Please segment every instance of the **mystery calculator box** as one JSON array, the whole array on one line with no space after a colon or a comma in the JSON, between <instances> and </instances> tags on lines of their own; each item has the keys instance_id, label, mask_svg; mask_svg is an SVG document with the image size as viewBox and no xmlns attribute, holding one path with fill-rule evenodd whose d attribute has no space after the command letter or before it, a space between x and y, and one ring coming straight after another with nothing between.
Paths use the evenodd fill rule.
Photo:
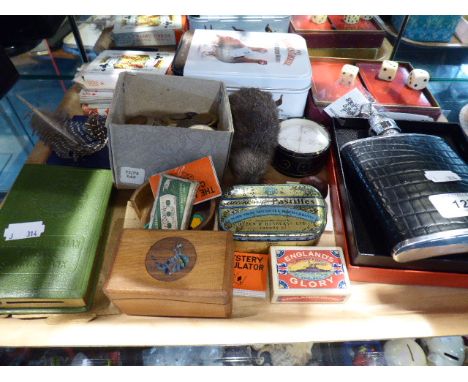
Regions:
<instances>
[{"instance_id":1,"label":"mystery calculator box","mask_svg":"<svg viewBox=\"0 0 468 382\"><path fill-rule=\"evenodd\" d=\"M224 84L220 81L125 72L120 74L116 87L110 111L106 123L108 127L109 141L110 161L115 183L117 188L136 188L147 181L150 176L179 166L206 156L211 156L218 178L222 179L227 163L234 129L228 97ZM156 115L175 115L185 113L204 113L213 116L218 120L214 130L204 130L165 125L159 120L151 124L144 124L134 120L129 124L129 118L142 116L152 118Z\"/></svg>"},{"instance_id":2,"label":"mystery calculator box","mask_svg":"<svg viewBox=\"0 0 468 382\"><path fill-rule=\"evenodd\" d=\"M343 166L340 154L340 149L344 144L357 139L368 138L368 120L356 118L354 119L333 119L334 156L336 157L335 169L337 178L337 183L344 221L344 230L346 235L349 258L352 266L400 270L425 271L432 274L424 281L423 285L468 286L468 244L466 253L429 258L405 263L396 262L385 247L385 240L381 231L374 224L370 223L363 200L350 180L347 168ZM396 121L402 133L428 134L441 137L466 161L468 157L468 141L460 125L447 123L405 121ZM466 275L466 280L460 284L454 285L444 281L449 273ZM379 282L378 270L373 280L365 280ZM406 277L409 284L411 280ZM416 283L421 283L421 279Z\"/></svg>"}]
</instances>

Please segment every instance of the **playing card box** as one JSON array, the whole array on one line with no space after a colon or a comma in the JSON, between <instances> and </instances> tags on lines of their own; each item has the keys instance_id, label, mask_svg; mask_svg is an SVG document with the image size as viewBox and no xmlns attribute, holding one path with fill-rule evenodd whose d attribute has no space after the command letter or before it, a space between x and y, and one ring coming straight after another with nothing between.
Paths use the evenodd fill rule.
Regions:
<instances>
[{"instance_id":1,"label":"playing card box","mask_svg":"<svg viewBox=\"0 0 468 382\"><path fill-rule=\"evenodd\" d=\"M80 84L86 89L105 91L114 91L116 84L120 73L127 71L149 73L164 75L173 61L174 53L168 52L149 52L133 50L105 50L98 55L92 62L86 65L82 66L75 76L74 81ZM108 100L110 104L112 98L112 94Z\"/></svg>"},{"instance_id":2,"label":"playing card box","mask_svg":"<svg viewBox=\"0 0 468 382\"><path fill-rule=\"evenodd\" d=\"M131 16L118 16L115 23L112 34L115 46L120 47L171 46L176 45L184 31L187 27L186 16L172 15L133 15Z\"/></svg>"},{"instance_id":3,"label":"playing card box","mask_svg":"<svg viewBox=\"0 0 468 382\"><path fill-rule=\"evenodd\" d=\"M128 229L123 229L115 259L103 291L123 313L132 315L195 317L229 317L232 309L232 279L233 245L232 236L230 232L202 231L195 232L187 231Z\"/></svg>"}]
</instances>

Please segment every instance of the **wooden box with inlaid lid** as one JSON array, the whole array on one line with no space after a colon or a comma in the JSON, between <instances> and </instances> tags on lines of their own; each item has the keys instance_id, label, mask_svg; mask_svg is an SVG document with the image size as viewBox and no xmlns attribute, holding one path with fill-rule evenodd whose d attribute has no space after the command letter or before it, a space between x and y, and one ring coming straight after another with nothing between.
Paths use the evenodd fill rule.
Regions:
<instances>
[{"instance_id":1,"label":"wooden box with inlaid lid","mask_svg":"<svg viewBox=\"0 0 468 382\"><path fill-rule=\"evenodd\" d=\"M103 291L122 312L131 315L197 317L230 317L232 308L232 265L233 241L231 232L203 231L149 230L139 229L123 229L113 265Z\"/></svg>"}]
</instances>

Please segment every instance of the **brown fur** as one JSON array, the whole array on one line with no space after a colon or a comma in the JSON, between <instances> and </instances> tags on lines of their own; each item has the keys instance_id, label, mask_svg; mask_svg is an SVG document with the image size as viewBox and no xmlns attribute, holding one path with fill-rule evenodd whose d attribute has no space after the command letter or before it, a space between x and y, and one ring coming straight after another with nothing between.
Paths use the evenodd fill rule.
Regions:
<instances>
[{"instance_id":1,"label":"brown fur","mask_svg":"<svg viewBox=\"0 0 468 382\"><path fill-rule=\"evenodd\" d=\"M274 151L277 145L279 129L279 123L277 107L270 93L262 91L256 88L242 88L229 96L234 125L234 133L229 164L237 184L255 184L261 182L273 157Z\"/></svg>"}]
</instances>

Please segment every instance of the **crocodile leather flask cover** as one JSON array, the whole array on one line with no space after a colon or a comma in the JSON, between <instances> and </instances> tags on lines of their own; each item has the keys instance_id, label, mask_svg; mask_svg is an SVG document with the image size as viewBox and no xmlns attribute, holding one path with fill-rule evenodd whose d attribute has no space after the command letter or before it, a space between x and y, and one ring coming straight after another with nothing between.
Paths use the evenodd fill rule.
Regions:
<instances>
[{"instance_id":1,"label":"crocodile leather flask cover","mask_svg":"<svg viewBox=\"0 0 468 382\"><path fill-rule=\"evenodd\" d=\"M440 137L422 134L393 134L365 138L349 142L342 146L340 150L346 175L362 209L366 210L370 225L375 223L386 239L386 244L394 259L399 262L410 262L425 258L455 254L468 253L468 167L464 160Z\"/></svg>"}]
</instances>

